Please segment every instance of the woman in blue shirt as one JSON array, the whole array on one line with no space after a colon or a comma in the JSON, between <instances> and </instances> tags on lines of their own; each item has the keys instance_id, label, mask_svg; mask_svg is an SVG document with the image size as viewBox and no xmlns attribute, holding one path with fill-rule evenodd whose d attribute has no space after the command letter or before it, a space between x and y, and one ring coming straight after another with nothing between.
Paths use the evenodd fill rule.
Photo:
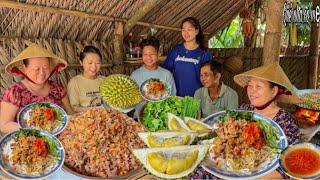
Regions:
<instances>
[{"instance_id":1,"label":"woman in blue shirt","mask_svg":"<svg viewBox=\"0 0 320 180\"><path fill-rule=\"evenodd\" d=\"M196 18L192 17L187 17L182 21L181 25L182 31L182 36L185 42L175 45L169 53L164 63L163 67L171 71L174 77L178 96L194 96L195 91L202 86L200 80L200 65L212 59L212 57L210 53L204 44L204 36L199 22Z\"/></svg>"}]
</instances>

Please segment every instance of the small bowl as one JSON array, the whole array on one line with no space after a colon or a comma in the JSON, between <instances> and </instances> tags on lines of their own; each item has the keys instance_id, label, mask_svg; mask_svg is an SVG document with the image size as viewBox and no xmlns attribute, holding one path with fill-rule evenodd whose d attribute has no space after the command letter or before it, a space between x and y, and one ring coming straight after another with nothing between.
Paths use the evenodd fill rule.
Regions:
<instances>
[{"instance_id":1,"label":"small bowl","mask_svg":"<svg viewBox=\"0 0 320 180\"><path fill-rule=\"evenodd\" d=\"M299 175L293 173L289 171L285 163L285 158L288 154L294 150L301 148L305 148L313 151L318 154L319 158L319 162L320 160L320 147L314 144L310 143L298 143L290 145L284 149L281 153L279 161L280 166L285 173L289 176L296 179L316 179L320 177L320 164L317 171L317 172L314 173L307 176Z\"/></svg>"}]
</instances>

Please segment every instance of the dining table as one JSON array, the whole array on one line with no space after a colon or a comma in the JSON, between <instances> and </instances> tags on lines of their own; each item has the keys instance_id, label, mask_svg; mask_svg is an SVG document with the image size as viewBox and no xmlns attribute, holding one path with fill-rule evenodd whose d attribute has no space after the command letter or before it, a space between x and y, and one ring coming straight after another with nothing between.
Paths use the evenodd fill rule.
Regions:
<instances>
[{"instance_id":1,"label":"dining table","mask_svg":"<svg viewBox=\"0 0 320 180\"><path fill-rule=\"evenodd\" d=\"M52 180L79 180L83 179L83 178L76 176L66 171L62 168L58 170L53 174L47 178L45 179ZM158 179L154 176L149 174L144 168L139 168L135 173L131 175L126 177L125 179L142 179L149 180ZM300 129L302 133L304 142L305 141L310 141L311 137L315 135L320 129L320 124L318 124L318 125L308 129ZM276 171L273 171L265 176L258 179L282 179L282 178L281 174ZM14 179L0 169L0 180ZM3 135L3 133L0 133L0 139Z\"/></svg>"},{"instance_id":2,"label":"dining table","mask_svg":"<svg viewBox=\"0 0 320 180\"><path fill-rule=\"evenodd\" d=\"M58 170L53 174L47 178L45 179L50 180L80 180L85 179L72 174L66 171L62 168L61 168ZM145 169L141 168L140 169L135 172L135 173L131 175L126 177L125 179L141 179L149 180L153 180L157 179L153 176L147 173ZM0 180L9 180L14 179L0 169Z\"/></svg>"},{"instance_id":3,"label":"dining table","mask_svg":"<svg viewBox=\"0 0 320 180\"><path fill-rule=\"evenodd\" d=\"M50 180L83 180L83 178L79 177L67 172L61 168L62 169L57 170L54 174L47 178L45 179ZM157 178L147 173L147 172L144 168L140 168L138 171L130 176L128 176L124 179L140 180L138 179L145 180L153 180L157 179ZM276 171L274 171L265 176L258 179L282 179L282 176ZM0 180L9 180L14 179L11 177L1 170L0 171Z\"/></svg>"}]
</instances>

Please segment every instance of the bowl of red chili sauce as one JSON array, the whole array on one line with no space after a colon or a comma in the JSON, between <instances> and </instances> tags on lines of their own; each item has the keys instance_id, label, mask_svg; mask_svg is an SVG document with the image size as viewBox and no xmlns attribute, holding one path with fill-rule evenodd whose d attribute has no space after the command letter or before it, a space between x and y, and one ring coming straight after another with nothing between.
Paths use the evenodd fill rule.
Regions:
<instances>
[{"instance_id":1,"label":"bowl of red chili sauce","mask_svg":"<svg viewBox=\"0 0 320 180\"><path fill-rule=\"evenodd\" d=\"M283 150L280 156L280 165L286 174L291 177L297 179L316 179L320 177L320 147L314 144L310 143L297 143L289 146Z\"/></svg>"}]
</instances>

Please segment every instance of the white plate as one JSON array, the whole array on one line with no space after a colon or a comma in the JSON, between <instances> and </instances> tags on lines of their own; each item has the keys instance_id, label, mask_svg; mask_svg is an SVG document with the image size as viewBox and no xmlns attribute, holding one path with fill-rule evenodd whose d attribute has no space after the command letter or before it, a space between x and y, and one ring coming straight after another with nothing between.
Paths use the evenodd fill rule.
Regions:
<instances>
[{"instance_id":1,"label":"white plate","mask_svg":"<svg viewBox=\"0 0 320 180\"><path fill-rule=\"evenodd\" d=\"M164 100L170 97L171 95L171 87L168 85L169 84L159 79L155 78L151 78L142 83L140 87L140 92L143 98L148 101L155 102L159 102ZM157 79L158 80L164 84L166 88L166 92L162 97L158 98L153 98L148 96L145 92L147 88L147 86L149 82L152 79Z\"/></svg>"},{"instance_id":2,"label":"white plate","mask_svg":"<svg viewBox=\"0 0 320 180\"><path fill-rule=\"evenodd\" d=\"M62 121L59 126L55 128L52 132L48 132L54 135L58 135L60 133L65 129L67 125L68 119L67 113L59 106L55 104L51 103L43 102L39 102L41 103L32 103L27 105L22 108L18 114L17 119L17 121L21 128L26 128L37 129L37 128L28 126L27 122L29 118L29 114L33 107L40 104L44 104L50 106L48 107L53 108L57 111L57 110L61 112L63 116L62 117ZM42 130L44 129L40 129L38 130Z\"/></svg>"},{"instance_id":3,"label":"white plate","mask_svg":"<svg viewBox=\"0 0 320 180\"><path fill-rule=\"evenodd\" d=\"M38 175L33 175L23 174L18 172L12 167L8 161L4 160L4 156L9 155L11 151L10 150L10 144L13 142L16 135L19 131L19 130L10 133L6 135L1 139L0 144L0 168L9 175L14 178L21 179L44 179L50 176L54 173L59 169L60 169L64 162L65 154L64 148L63 147L60 141L54 136L44 131L39 130L41 135L49 138L55 142L57 149L58 160L56 162L50 169L42 174ZM25 129L23 130L32 131L38 131L38 130L30 129Z\"/></svg>"}]
</instances>

